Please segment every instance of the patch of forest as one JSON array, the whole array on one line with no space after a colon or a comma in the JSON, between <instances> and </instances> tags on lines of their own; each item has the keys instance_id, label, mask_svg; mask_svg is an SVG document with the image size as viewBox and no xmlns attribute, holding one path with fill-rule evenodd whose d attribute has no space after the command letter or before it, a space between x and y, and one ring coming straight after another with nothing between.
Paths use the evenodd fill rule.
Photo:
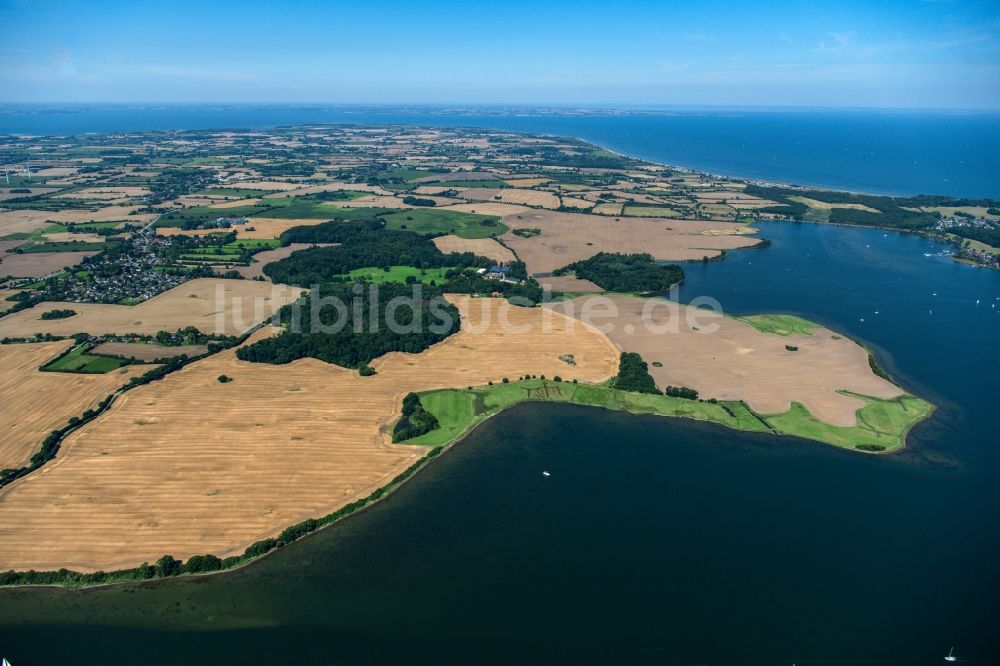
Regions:
<instances>
[{"instance_id":1,"label":"patch of forest","mask_svg":"<svg viewBox=\"0 0 1000 666\"><path fill-rule=\"evenodd\" d=\"M417 354L459 330L460 318L459 311L444 298L439 288L423 287L418 291L409 285L387 283L379 286L359 282L352 284L341 283L326 285L281 309L279 316L286 329L283 333L237 349L236 356L242 360L275 364L285 364L301 358L310 357L341 366L362 370L364 374L372 374L366 363L392 350Z\"/></svg>"},{"instance_id":2,"label":"patch of forest","mask_svg":"<svg viewBox=\"0 0 1000 666\"><path fill-rule=\"evenodd\" d=\"M665 292L673 285L684 280L684 272L679 266L657 263L650 254L625 254L601 252L588 259L576 262L554 272L555 276L573 272L580 278L591 281L607 291L632 293Z\"/></svg>"}]
</instances>

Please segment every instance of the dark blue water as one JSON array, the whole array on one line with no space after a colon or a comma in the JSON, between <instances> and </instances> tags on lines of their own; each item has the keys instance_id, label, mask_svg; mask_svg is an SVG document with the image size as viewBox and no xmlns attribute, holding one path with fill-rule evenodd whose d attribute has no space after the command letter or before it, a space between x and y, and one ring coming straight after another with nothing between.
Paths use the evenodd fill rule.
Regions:
<instances>
[{"instance_id":1,"label":"dark blue water","mask_svg":"<svg viewBox=\"0 0 1000 666\"><path fill-rule=\"evenodd\" d=\"M952 644L968 664L1000 664L1000 452L995 401L1000 392L1000 304L1000 273L963 266L937 254L944 246L920 237L823 225L762 224L771 247L731 253L724 261L690 265L682 296L713 295L731 312L795 311L874 345L883 364L905 385L941 406L932 420L914 429L907 453L873 458L802 440L745 433L683 420L633 416L564 405L523 405L489 421L385 501L237 572L219 576L73 592L51 589L0 590L0 647L17 666L70 663L133 664L441 664L580 663L747 665L939 664Z\"/></svg>"},{"instance_id":2,"label":"dark blue water","mask_svg":"<svg viewBox=\"0 0 1000 666\"><path fill-rule=\"evenodd\" d=\"M624 116L559 114L531 112L508 114L460 108L447 111L433 107L255 106L103 106L49 107L0 105L0 133L59 134L136 130L231 128L257 128L306 123L401 123L441 126L486 127L578 137L623 153L656 162L689 167L718 174L882 194L940 194L961 197L1000 197L1000 113L925 111L674 109L653 114Z\"/></svg>"}]
</instances>

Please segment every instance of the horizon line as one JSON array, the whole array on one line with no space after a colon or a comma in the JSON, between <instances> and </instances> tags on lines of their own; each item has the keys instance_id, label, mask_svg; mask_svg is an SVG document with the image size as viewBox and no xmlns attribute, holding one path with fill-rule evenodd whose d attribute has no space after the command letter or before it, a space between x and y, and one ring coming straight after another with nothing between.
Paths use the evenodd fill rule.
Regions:
<instances>
[{"instance_id":1,"label":"horizon line","mask_svg":"<svg viewBox=\"0 0 1000 666\"><path fill-rule=\"evenodd\" d=\"M704 109L777 110L894 111L1000 113L1000 107L982 107L872 106L846 105L842 106L812 105L712 104L688 103L644 103L622 102L579 103L561 102L481 102L459 101L416 102L406 101L383 102L349 101L186 101L23 101L12 101L0 100L0 106L183 106L187 107L204 106L240 107L248 106L349 107L421 107L432 108L455 107L478 108L497 108L514 107L530 109L556 108L586 110L621 110Z\"/></svg>"}]
</instances>

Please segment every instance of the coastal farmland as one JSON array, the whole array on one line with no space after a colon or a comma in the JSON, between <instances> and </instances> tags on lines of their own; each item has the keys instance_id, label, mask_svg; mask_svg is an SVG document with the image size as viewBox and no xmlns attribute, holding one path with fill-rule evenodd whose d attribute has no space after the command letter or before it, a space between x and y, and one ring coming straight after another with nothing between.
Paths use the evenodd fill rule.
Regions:
<instances>
[{"instance_id":1,"label":"coastal farmland","mask_svg":"<svg viewBox=\"0 0 1000 666\"><path fill-rule=\"evenodd\" d=\"M208 345L182 345L170 346L148 343L107 342L96 346L91 350L92 354L124 358L126 359L133 358L139 361L148 362L185 355L189 357L199 356L208 353Z\"/></svg>"},{"instance_id":2,"label":"coastal farmland","mask_svg":"<svg viewBox=\"0 0 1000 666\"><path fill-rule=\"evenodd\" d=\"M684 307L668 301L622 296L601 297L613 304L618 316L608 336L625 351L638 352L651 366L649 370L660 389L670 385L694 388L704 398L745 401L754 411L764 415L785 413L797 402L820 422L845 428L857 425L857 411L867 404L859 395L882 399L898 398L904 391L870 370L866 349L823 327L816 326L807 331L787 325L790 335L762 332L749 323L709 311ZM586 311L587 303L584 297L571 303L576 314ZM648 308L650 327L643 322L643 309ZM554 304L557 309L570 306Z\"/></svg>"},{"instance_id":3,"label":"coastal farmland","mask_svg":"<svg viewBox=\"0 0 1000 666\"><path fill-rule=\"evenodd\" d=\"M92 335L133 333L152 335L160 331L172 331L192 325L207 333L233 335L242 333L269 317L282 306L294 301L302 291L298 288L247 280L232 280L203 278L189 281L134 306L109 304L79 303L68 304L78 313L68 318L44 320L39 316L46 311L65 306L60 303L44 303L0 318L0 337L29 337L39 333L66 336L83 331Z\"/></svg>"},{"instance_id":4,"label":"coastal farmland","mask_svg":"<svg viewBox=\"0 0 1000 666\"><path fill-rule=\"evenodd\" d=\"M37 252L21 254L8 254L0 259L0 275L24 278L37 278L58 272L68 267L78 264L83 258L96 255L98 251L82 251L78 252Z\"/></svg>"},{"instance_id":5,"label":"coastal farmland","mask_svg":"<svg viewBox=\"0 0 1000 666\"><path fill-rule=\"evenodd\" d=\"M83 374L43 371L39 368L75 346L72 340L0 346L0 421L3 425L0 440L0 469L21 467L38 450L42 440L53 430L66 424L68 419L96 406L101 400L134 377L149 370L151 366L136 366L126 367L103 374Z\"/></svg>"},{"instance_id":6,"label":"coastal farmland","mask_svg":"<svg viewBox=\"0 0 1000 666\"><path fill-rule=\"evenodd\" d=\"M324 515L386 483L428 451L425 447L391 444L386 429L398 416L402 399L409 392L489 383L531 372L597 383L615 374L619 352L602 333L541 308L519 308L499 299L452 298L463 314L463 330L420 354L389 353L370 364L378 373L370 377L308 358L279 366L238 361L231 349L189 365L164 379L127 392L102 416L67 438L58 456L43 469L0 490L5 520L0 523L0 569L48 569L66 566L81 571L110 570L154 560L167 552L181 559L203 552L223 556L242 552L247 545L306 518ZM572 353L575 366L559 358ZM216 380L223 374L233 379L225 384ZM512 332L528 324L532 331ZM271 333L265 328L251 340ZM72 528L72 541L64 536Z\"/></svg>"},{"instance_id":7,"label":"coastal farmland","mask_svg":"<svg viewBox=\"0 0 1000 666\"><path fill-rule=\"evenodd\" d=\"M512 230L501 238L526 264L530 273L549 272L590 257L599 252L648 253L657 259L682 260L697 260L719 256L723 251L753 246L760 241L754 237L735 233L742 225L715 221L667 220L652 218L622 218L550 211L534 211L504 217L503 223L513 229L539 229L541 234L527 238L516 235ZM714 232L731 232L724 236Z\"/></svg>"},{"instance_id":8,"label":"coastal farmland","mask_svg":"<svg viewBox=\"0 0 1000 666\"><path fill-rule=\"evenodd\" d=\"M512 251L492 238L480 238L474 239L464 238L454 235L437 236L433 240L438 249L445 253L459 252L457 253L472 252L478 256L482 256L501 263L510 263L516 259Z\"/></svg>"}]
</instances>

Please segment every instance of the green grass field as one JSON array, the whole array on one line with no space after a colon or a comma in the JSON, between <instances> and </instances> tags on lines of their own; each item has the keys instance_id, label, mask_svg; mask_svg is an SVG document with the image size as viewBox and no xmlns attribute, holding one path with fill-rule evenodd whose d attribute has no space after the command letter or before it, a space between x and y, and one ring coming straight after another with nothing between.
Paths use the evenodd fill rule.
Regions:
<instances>
[{"instance_id":1,"label":"green grass field","mask_svg":"<svg viewBox=\"0 0 1000 666\"><path fill-rule=\"evenodd\" d=\"M391 283L405 283L407 278L411 276L424 284L428 284L432 281L439 283L444 282L444 274L451 268L438 268L420 269L410 266L392 266L387 270L376 267L366 267L353 270L346 275L352 279L364 279L377 284Z\"/></svg>"},{"instance_id":2,"label":"green grass field","mask_svg":"<svg viewBox=\"0 0 1000 666\"><path fill-rule=\"evenodd\" d=\"M832 426L815 418L800 403L793 403L791 409L783 414L762 416L779 433L811 439L846 448L889 452L902 448L907 433L914 424L926 417L934 410L933 405L915 396L905 395L892 399L880 399L844 391L848 395L864 400L868 404L857 412L858 425L850 428Z\"/></svg>"},{"instance_id":3,"label":"green grass field","mask_svg":"<svg viewBox=\"0 0 1000 666\"><path fill-rule=\"evenodd\" d=\"M197 257L201 256L207 258L224 256L228 255L238 257L243 250L262 250L280 247L281 241L277 239L240 239L233 242L217 247L207 247L195 248L185 253L184 257Z\"/></svg>"},{"instance_id":4,"label":"green grass field","mask_svg":"<svg viewBox=\"0 0 1000 666\"><path fill-rule=\"evenodd\" d=\"M72 241L70 242L48 242L34 243L29 246L24 246L18 249L24 253L74 252L83 251L100 251L104 249L104 242L92 242Z\"/></svg>"},{"instance_id":5,"label":"green grass field","mask_svg":"<svg viewBox=\"0 0 1000 666\"><path fill-rule=\"evenodd\" d=\"M399 180L404 181L409 181L429 176L441 175L443 173L438 171L423 170L408 168L397 168L384 171L378 174L376 178L380 183Z\"/></svg>"},{"instance_id":6,"label":"green grass field","mask_svg":"<svg viewBox=\"0 0 1000 666\"><path fill-rule=\"evenodd\" d=\"M270 217L269 212L271 208L269 204L241 206L221 209L208 206L200 206L172 211L161 216L156 222L155 227L176 227L183 226L187 221L199 224L213 221L222 218L258 216L263 217Z\"/></svg>"},{"instance_id":7,"label":"green grass field","mask_svg":"<svg viewBox=\"0 0 1000 666\"><path fill-rule=\"evenodd\" d=\"M453 390L438 390L421 395L421 402L427 410L434 414L440 424L439 428L414 439L409 440L404 443L434 446L440 446L455 440L467 431L477 422L477 395L471 391Z\"/></svg>"},{"instance_id":8,"label":"green grass field","mask_svg":"<svg viewBox=\"0 0 1000 666\"><path fill-rule=\"evenodd\" d=\"M88 374L103 374L117 369L127 364L124 360L109 357L87 354L87 345L79 345L63 356L42 367L43 371L81 373Z\"/></svg>"},{"instance_id":9,"label":"green grass field","mask_svg":"<svg viewBox=\"0 0 1000 666\"><path fill-rule=\"evenodd\" d=\"M404 229L423 234L454 234L463 238L473 239L484 238L505 233L509 229L498 221L498 217L427 208L402 211L383 216L388 229ZM484 225L483 221L496 221L494 225Z\"/></svg>"},{"instance_id":10,"label":"green grass field","mask_svg":"<svg viewBox=\"0 0 1000 666\"><path fill-rule=\"evenodd\" d=\"M798 335L811 335L811 330L816 328L820 325L793 315L773 314L761 314L737 318L752 326L759 331L765 333L771 333L783 336Z\"/></svg>"},{"instance_id":11,"label":"green grass field","mask_svg":"<svg viewBox=\"0 0 1000 666\"><path fill-rule=\"evenodd\" d=\"M441 428L406 442L427 445L440 445L450 442L487 417L519 403L529 401L559 402L604 408L640 414L652 414L715 422L737 429L761 432L771 432L769 428L741 402L726 401L717 403L700 402L660 395L632 393L613 389L606 385L576 384L551 380L528 379L463 390L451 389L429 392L421 396L422 403L441 422Z\"/></svg>"},{"instance_id":12,"label":"green grass field","mask_svg":"<svg viewBox=\"0 0 1000 666\"><path fill-rule=\"evenodd\" d=\"M933 411L933 405L913 396L905 395L895 399L883 400L846 392L868 403L858 413L858 425L850 428L832 426L816 419L800 404L794 403L787 413L772 415L757 415L742 401L701 402L660 395L632 393L613 389L606 385L580 384L537 379L528 379L466 389L448 389L428 392L421 395L421 403L439 420L440 428L405 443L438 446L454 441L487 417L519 403L529 401L561 402L636 413L685 418L716 423L739 430L796 436L840 447L872 453L889 452L900 449L910 428Z\"/></svg>"}]
</instances>

